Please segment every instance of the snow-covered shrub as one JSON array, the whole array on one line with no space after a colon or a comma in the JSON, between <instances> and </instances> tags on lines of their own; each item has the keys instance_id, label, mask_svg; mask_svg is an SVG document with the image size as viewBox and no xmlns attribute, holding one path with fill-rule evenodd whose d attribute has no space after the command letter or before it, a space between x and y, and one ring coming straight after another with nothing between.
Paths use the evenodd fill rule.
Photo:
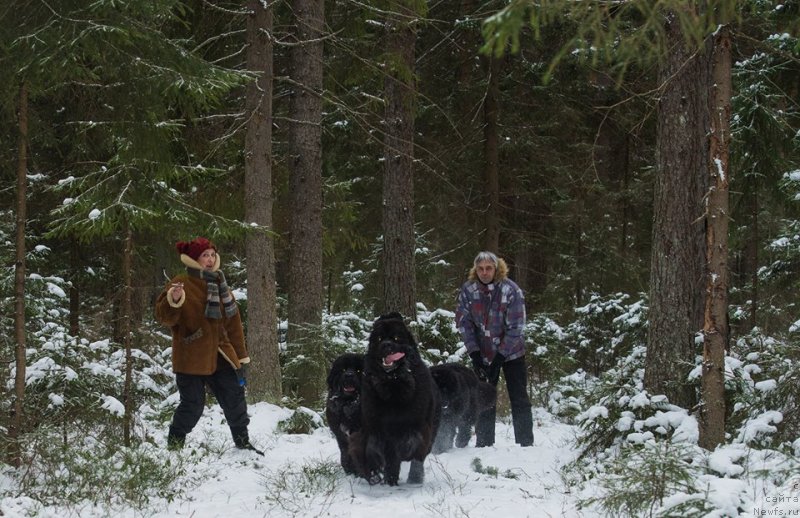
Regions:
<instances>
[{"instance_id":1,"label":"snow-covered shrub","mask_svg":"<svg viewBox=\"0 0 800 518\"><path fill-rule=\"evenodd\" d=\"M631 295L617 293L607 296L592 294L588 303L581 307L575 309L575 320L565 327L565 332L572 344L570 348L579 367L596 376L613 366L619 358L628 354L634 345L645 343L647 310L644 295L640 295L640 300L631 301Z\"/></svg>"},{"instance_id":2,"label":"snow-covered shrub","mask_svg":"<svg viewBox=\"0 0 800 518\"><path fill-rule=\"evenodd\" d=\"M582 455L597 453L610 447L631 444L640 444L655 439L669 439L676 442L696 442L698 432L697 421L686 410L671 404L663 395L652 396L643 387L645 348L639 345L627 356L621 359L616 366L601 375L584 402L585 410L576 417L582 430L577 442L583 449Z\"/></svg>"},{"instance_id":3,"label":"snow-covered shrub","mask_svg":"<svg viewBox=\"0 0 800 518\"><path fill-rule=\"evenodd\" d=\"M662 396L651 396L642 388L646 348L639 346L591 384L587 384L584 376L571 376L572 385L582 383L591 387L575 398L583 409L576 419L582 427L576 441L582 449L580 457L566 469L567 477L580 481L592 478L601 490L584 496L584 504L598 507L611 516L734 516L765 506L763 495L777 492L797 475L799 464L796 457L798 442L796 424L786 425L784 416L795 413L798 387L796 349L779 340L764 336L756 330L735 343L726 359L726 396L730 410L726 421L727 441L711 453L698 447L699 429L697 421L689 411L671 404ZM699 382L699 366L690 376Z\"/></svg>"},{"instance_id":4,"label":"snow-covered shrub","mask_svg":"<svg viewBox=\"0 0 800 518\"><path fill-rule=\"evenodd\" d=\"M794 331L786 341L765 335L758 329L754 329L751 333L738 339L732 349L728 362L734 364L732 377L737 383L726 383L732 405L728 424L735 441L754 446L773 448L792 453L795 449L793 444L800 439L800 354Z\"/></svg>"},{"instance_id":5,"label":"snow-covered shrub","mask_svg":"<svg viewBox=\"0 0 800 518\"><path fill-rule=\"evenodd\" d=\"M282 420L278 423L277 430L282 433L289 434L310 434L316 429L325 427L325 423L323 417L315 411L299 405L287 419Z\"/></svg>"},{"instance_id":6,"label":"snow-covered shrub","mask_svg":"<svg viewBox=\"0 0 800 518\"><path fill-rule=\"evenodd\" d=\"M698 468L690 462L693 454L692 447L685 445L674 445L669 441L645 442L637 447L626 448L604 465L604 470L598 476L596 481L600 494L586 498L581 501L581 506L597 506L609 516L626 517L649 517L656 516L656 510L661 507L666 499L677 493L693 493L693 480L698 474Z\"/></svg>"},{"instance_id":7,"label":"snow-covered shrub","mask_svg":"<svg viewBox=\"0 0 800 518\"><path fill-rule=\"evenodd\" d=\"M560 382L562 377L569 376L576 371L575 358L570 349L571 340L564 330L548 315L541 314L529 315L525 328L526 348L528 352L527 363L530 376L532 404L550 408L550 402L554 400L558 402L559 409L551 409L555 414L564 417L573 416L574 412L570 410L571 404L566 401L575 394L572 386Z\"/></svg>"},{"instance_id":8,"label":"snow-covered shrub","mask_svg":"<svg viewBox=\"0 0 800 518\"><path fill-rule=\"evenodd\" d=\"M79 516L88 505L96 506L111 515L130 510L145 511L152 500L163 499L171 501L182 496L193 488L192 479L195 459L190 460L180 455L166 456L160 447L147 443L140 444L133 448L125 448L118 443L99 442L88 430L84 437L76 437L67 442L58 439L60 431L46 425L26 435L27 448L38 453L27 460L20 470L6 472L14 481L14 493L26 495L38 505L53 506L62 510L59 514L65 516Z\"/></svg>"},{"instance_id":9,"label":"snow-covered shrub","mask_svg":"<svg viewBox=\"0 0 800 518\"><path fill-rule=\"evenodd\" d=\"M644 345L646 338L646 306L643 300L631 300L630 296L622 294L604 297L594 294L589 303L575 310L575 320L562 327L545 315L532 315L526 328L526 339L531 352L532 392L534 400L558 416L571 419L587 407L587 401L593 400L590 406L596 403L598 390L604 389L595 385L605 384L608 390L618 391L627 382L631 395L638 390L633 382L641 379L640 369L643 373Z\"/></svg>"},{"instance_id":10,"label":"snow-covered shrub","mask_svg":"<svg viewBox=\"0 0 800 518\"><path fill-rule=\"evenodd\" d=\"M119 434L121 418L124 413L123 383L125 376L125 350L108 339L92 340L71 336L68 331L67 283L59 278L32 274L25 287L30 297L30 313L25 378L25 409L27 418L26 429L32 429L45 422L52 425L63 426L62 435L69 436L83 426L93 428L93 433ZM153 357L138 348L132 351L133 373L132 393L133 409L153 398L157 402L168 396L173 377L162 357ZM12 391L17 367L13 364L7 381L6 390ZM116 443L115 438L107 437Z\"/></svg>"},{"instance_id":11,"label":"snow-covered shrub","mask_svg":"<svg viewBox=\"0 0 800 518\"><path fill-rule=\"evenodd\" d=\"M267 515L276 516L308 516L327 513L319 513L319 502L323 502L322 508L330 506L333 501L332 497L345 480L342 469L338 462L333 462L329 460L320 460L315 462L300 464L294 463L278 466L270 470L263 478L264 500L267 505Z\"/></svg>"},{"instance_id":12,"label":"snow-covered shrub","mask_svg":"<svg viewBox=\"0 0 800 518\"><path fill-rule=\"evenodd\" d=\"M579 370L557 380L544 382L538 385L534 384L532 392L540 397L533 399L538 405L548 409L552 414L571 424L575 424L575 419L583 410L587 395L592 392L598 381L596 377L590 376L583 370Z\"/></svg>"},{"instance_id":13,"label":"snow-covered shrub","mask_svg":"<svg viewBox=\"0 0 800 518\"><path fill-rule=\"evenodd\" d=\"M335 314L323 313L323 334L325 342L325 349L326 357L331 360L343 353L348 352L361 353L365 352L367 341L372 325L372 320L363 317L356 313L349 312L345 313Z\"/></svg>"},{"instance_id":14,"label":"snow-covered shrub","mask_svg":"<svg viewBox=\"0 0 800 518\"><path fill-rule=\"evenodd\" d=\"M428 364L433 365L449 361L467 361L466 352L460 335L455 325L455 313L445 309L440 309L429 311L421 304L417 304L417 321L412 321L409 326L419 345L420 353L423 358Z\"/></svg>"},{"instance_id":15,"label":"snow-covered shrub","mask_svg":"<svg viewBox=\"0 0 800 518\"><path fill-rule=\"evenodd\" d=\"M282 382L285 387L294 387L310 372L317 372L321 376L325 377L333 360L341 354L346 352L363 353L366 349L367 340L372 323L355 313L330 314L326 312L323 315L322 324L314 329L307 329L303 339L314 341L318 347L317 352L311 355L303 354L312 349L299 343L286 343L282 344L280 355ZM320 404L324 399L324 394L320 392ZM289 323L284 322L280 325L285 328ZM291 407L297 404L287 401Z\"/></svg>"}]
</instances>

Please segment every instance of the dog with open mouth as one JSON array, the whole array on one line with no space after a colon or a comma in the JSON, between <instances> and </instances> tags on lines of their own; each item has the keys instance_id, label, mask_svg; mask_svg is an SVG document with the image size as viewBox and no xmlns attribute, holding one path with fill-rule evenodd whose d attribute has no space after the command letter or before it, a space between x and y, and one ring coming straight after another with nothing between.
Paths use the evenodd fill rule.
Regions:
<instances>
[{"instance_id":1,"label":"dog with open mouth","mask_svg":"<svg viewBox=\"0 0 800 518\"><path fill-rule=\"evenodd\" d=\"M355 464L349 452L351 435L358 432L361 427L361 403L360 399L364 361L364 354L344 353L336 358L332 363L327 378L328 393L326 401L326 417L328 425L335 437L340 451L340 462L346 474L356 474Z\"/></svg>"},{"instance_id":2,"label":"dog with open mouth","mask_svg":"<svg viewBox=\"0 0 800 518\"><path fill-rule=\"evenodd\" d=\"M399 313L390 313L380 317L374 322L365 359L361 399L362 429L351 442L351 452L358 466L359 474L373 484L382 482L392 486L398 484L401 461L411 461L407 483L422 483L424 479L423 461L430 452L437 432L441 410L438 393L429 369L420 356L416 341Z\"/></svg>"}]
</instances>

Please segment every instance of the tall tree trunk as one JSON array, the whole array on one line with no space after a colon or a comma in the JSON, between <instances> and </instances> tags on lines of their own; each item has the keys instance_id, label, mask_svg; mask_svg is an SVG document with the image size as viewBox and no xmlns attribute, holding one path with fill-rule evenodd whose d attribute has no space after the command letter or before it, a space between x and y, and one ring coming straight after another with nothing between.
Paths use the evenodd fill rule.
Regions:
<instances>
[{"instance_id":1,"label":"tall tree trunk","mask_svg":"<svg viewBox=\"0 0 800 518\"><path fill-rule=\"evenodd\" d=\"M275 273L275 257L274 244L270 234L273 225L272 216L273 201L271 157L272 149L272 109L273 47L270 37L273 23L272 5L258 0L248 0L247 37L246 63L249 70L260 74L257 80L249 84L246 90L246 101L247 127L245 141L245 220L258 225L258 229L248 233L246 241L248 304L247 344L253 365L248 382L249 394L259 400L279 401L282 396L281 373L278 346Z\"/></svg>"},{"instance_id":2,"label":"tall tree trunk","mask_svg":"<svg viewBox=\"0 0 800 518\"><path fill-rule=\"evenodd\" d=\"M474 111L473 101L470 92L474 80L475 58L481 43L480 36L477 26L477 22L473 25L471 21L476 19L476 0L460 0L458 18L464 22L471 22L461 24L455 28L455 40L457 44L457 52L455 57L458 61L455 72L455 85L456 97L455 102L459 126L464 128L463 132L467 134L473 121Z\"/></svg>"},{"instance_id":3,"label":"tall tree trunk","mask_svg":"<svg viewBox=\"0 0 800 518\"><path fill-rule=\"evenodd\" d=\"M511 200L512 210L511 216L514 236L513 241L507 248L513 253L513 262L515 266L513 276L514 280L526 294L526 303L530 302L528 297L531 280L531 261L532 251L529 245L529 237L530 229L536 226L530 220L530 200L521 184L521 179L517 177L512 180L512 187L514 194Z\"/></svg>"},{"instance_id":4,"label":"tall tree trunk","mask_svg":"<svg viewBox=\"0 0 800 518\"><path fill-rule=\"evenodd\" d=\"M756 327L758 323L759 289L758 264L759 248L760 239L759 210L758 180L756 177L755 181L754 192L752 193L753 203L752 210L750 243L748 243L748 254L749 262L752 266L750 271L751 285L751 306L749 318L749 331Z\"/></svg>"},{"instance_id":5,"label":"tall tree trunk","mask_svg":"<svg viewBox=\"0 0 800 518\"><path fill-rule=\"evenodd\" d=\"M25 390L26 363L25 296L26 254L27 185L28 137L28 85L24 81L19 89L18 124L18 152L16 206L16 230L15 280L14 285L15 307L14 321L15 335L15 388L12 415L9 431L10 449L7 456L10 464L19 468L21 461L21 453L19 440L22 430Z\"/></svg>"},{"instance_id":6,"label":"tall tree trunk","mask_svg":"<svg viewBox=\"0 0 800 518\"><path fill-rule=\"evenodd\" d=\"M323 297L322 262L322 140L321 135L323 72L323 56L324 0L293 0L292 5L295 18L296 40L291 50L291 74L292 86L290 102L289 144L290 194L292 211L288 305L288 343L297 346L305 359L303 368L298 374L297 394L304 405L314 407L321 396L326 367L322 353L321 332Z\"/></svg>"},{"instance_id":7,"label":"tall tree trunk","mask_svg":"<svg viewBox=\"0 0 800 518\"><path fill-rule=\"evenodd\" d=\"M79 288L80 268L80 249L77 239L70 239L70 271L69 308L69 321L70 335L73 337L78 337L80 332L80 292Z\"/></svg>"},{"instance_id":8,"label":"tall tree trunk","mask_svg":"<svg viewBox=\"0 0 800 518\"><path fill-rule=\"evenodd\" d=\"M383 213L382 218L384 238L383 261L384 299L384 311L398 311L407 318L416 319L414 254L415 250L414 217L413 146L415 88L415 49L416 33L412 24L416 17L412 0L400 0L393 4L386 21L386 38L387 60L385 74L385 120L386 128L384 144L385 162L383 189Z\"/></svg>"},{"instance_id":9,"label":"tall tree trunk","mask_svg":"<svg viewBox=\"0 0 800 518\"><path fill-rule=\"evenodd\" d=\"M619 254L625 264L628 256L628 249L630 222L630 197L629 193L630 181L630 136L627 132L621 137L623 140L620 152L621 164L618 165L622 171L622 176L620 184L620 191L622 195L620 202L620 216L621 220L620 231Z\"/></svg>"},{"instance_id":10,"label":"tall tree trunk","mask_svg":"<svg viewBox=\"0 0 800 518\"><path fill-rule=\"evenodd\" d=\"M747 237L744 249L744 255L742 263L741 282L750 285L749 302L750 307L747 319L743 322L740 330L740 334L746 334L755 328L758 322L758 303L759 291L758 268L760 236L759 221L759 183L757 175L753 174L745 180L745 187L743 191L744 200L749 214L749 224L747 228Z\"/></svg>"},{"instance_id":11,"label":"tall tree trunk","mask_svg":"<svg viewBox=\"0 0 800 518\"><path fill-rule=\"evenodd\" d=\"M484 184L487 191L486 222L484 241L484 249L499 253L500 220L499 146L499 130L498 125L499 103L499 79L501 60L492 55L485 58L488 81L484 102Z\"/></svg>"},{"instance_id":12,"label":"tall tree trunk","mask_svg":"<svg viewBox=\"0 0 800 518\"><path fill-rule=\"evenodd\" d=\"M729 29L722 26L715 35L712 67L711 130L709 138L709 159L708 166L710 185L707 197L706 224L706 240L707 272L705 301L704 346L702 376L702 400L700 423L699 445L711 451L725 440L725 410L724 387L725 357L728 341L728 278L729 183L730 179L729 159L730 126L732 89L731 82L731 41Z\"/></svg>"},{"instance_id":13,"label":"tall tree trunk","mask_svg":"<svg viewBox=\"0 0 800 518\"><path fill-rule=\"evenodd\" d=\"M125 351L126 364L123 391L124 410L123 425L123 439L125 447L131 447L131 431L133 404L133 381L131 329L132 313L132 266L133 242L132 235L128 222L124 226L125 239L122 265L123 275L123 295L120 328Z\"/></svg>"},{"instance_id":14,"label":"tall tree trunk","mask_svg":"<svg viewBox=\"0 0 800 518\"><path fill-rule=\"evenodd\" d=\"M657 167L655 183L654 213L650 281L650 320L644 382L645 389L651 394L665 394L671 402L686 408L692 407L696 399L693 387L687 383L687 375L693 367L697 348L695 340L703 325L703 301L705 252L702 205L707 177L708 80L709 56L702 49L695 56L686 47L675 15L668 12L666 29L673 46L659 69L659 82L662 88L657 125Z\"/></svg>"},{"instance_id":15,"label":"tall tree trunk","mask_svg":"<svg viewBox=\"0 0 800 518\"><path fill-rule=\"evenodd\" d=\"M584 284L586 247L584 241L584 215L586 211L586 192L582 184L578 183L572 190L573 194L572 199L574 200L573 219L571 227L571 231L574 241L574 251L573 288L573 299L572 304L576 307L581 307L584 303L583 296Z\"/></svg>"}]
</instances>

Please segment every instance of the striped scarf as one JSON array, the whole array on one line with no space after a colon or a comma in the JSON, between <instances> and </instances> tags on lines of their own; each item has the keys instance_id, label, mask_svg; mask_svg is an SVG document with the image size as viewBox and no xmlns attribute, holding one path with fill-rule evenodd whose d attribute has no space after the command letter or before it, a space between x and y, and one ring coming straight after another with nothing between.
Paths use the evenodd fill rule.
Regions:
<instances>
[{"instance_id":1,"label":"striped scarf","mask_svg":"<svg viewBox=\"0 0 800 518\"><path fill-rule=\"evenodd\" d=\"M222 271L211 272L206 270L200 270L187 267L187 274L201 279L207 282L207 295L205 313L206 318L217 319L223 318L220 308L220 302L224 308L226 317L231 317L237 313L238 309L236 304L231 294Z\"/></svg>"}]
</instances>

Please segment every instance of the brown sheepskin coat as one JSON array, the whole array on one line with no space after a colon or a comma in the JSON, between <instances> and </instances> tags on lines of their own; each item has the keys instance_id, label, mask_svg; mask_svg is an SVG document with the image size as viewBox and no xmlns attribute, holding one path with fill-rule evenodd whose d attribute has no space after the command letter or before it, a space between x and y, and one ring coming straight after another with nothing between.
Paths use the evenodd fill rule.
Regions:
<instances>
[{"instance_id":1,"label":"brown sheepskin coat","mask_svg":"<svg viewBox=\"0 0 800 518\"><path fill-rule=\"evenodd\" d=\"M204 280L184 274L180 274L171 279L157 299L155 313L157 320L171 329L172 335L172 363L174 372L195 375L210 375L217 369L218 352L237 370L243 363L249 363L250 359L246 348L240 312L229 318L211 319L204 317L207 295L207 284ZM177 303L172 300L172 283L183 282L184 295ZM189 267L202 270L201 265L183 253L180 260ZM214 271L219 270L220 260L218 254Z\"/></svg>"}]
</instances>

